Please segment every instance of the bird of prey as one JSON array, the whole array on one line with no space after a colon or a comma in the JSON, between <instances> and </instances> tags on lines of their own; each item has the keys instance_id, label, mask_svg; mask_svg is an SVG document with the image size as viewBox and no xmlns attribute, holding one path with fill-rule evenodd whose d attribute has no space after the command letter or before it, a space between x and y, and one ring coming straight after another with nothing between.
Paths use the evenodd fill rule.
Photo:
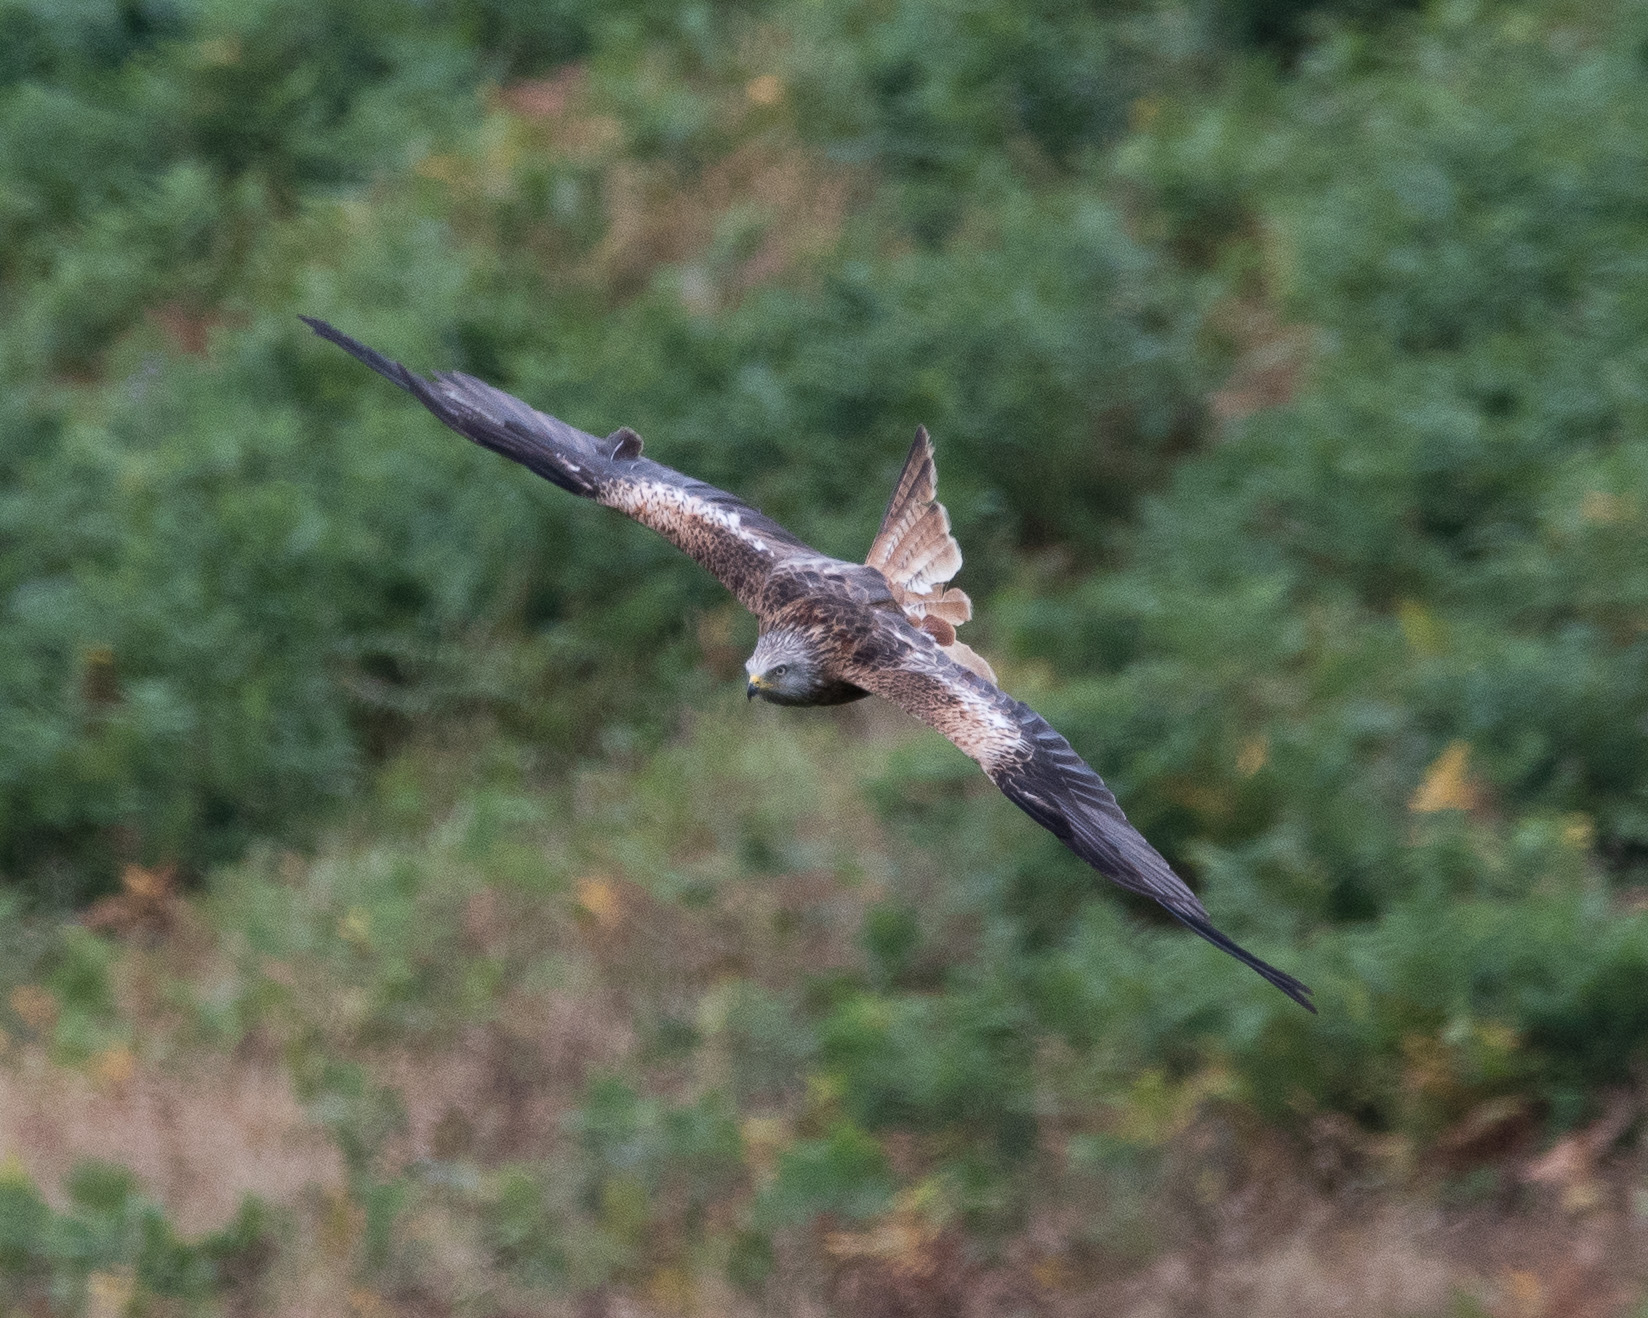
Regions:
<instances>
[{"instance_id":1,"label":"bird of prey","mask_svg":"<svg viewBox=\"0 0 1648 1318\"><path fill-rule=\"evenodd\" d=\"M626 426L599 440L469 375L442 372L427 380L321 321L302 317L313 330L411 394L448 427L574 493L620 511L659 533L716 576L759 619L760 636L747 666L749 696L789 706L838 704L875 694L936 729L978 763L1005 796L1096 870L1125 889L1150 897L1201 937L1241 961L1313 1013L1309 987L1247 951L1214 927L1203 904L1129 821L1102 779L1039 714L1000 690L988 665L956 638L956 627L972 615L967 595L948 585L962 563L945 508L937 501L934 449L924 429L918 431L881 526L863 565L818 553L742 500L642 456L642 438Z\"/></svg>"}]
</instances>

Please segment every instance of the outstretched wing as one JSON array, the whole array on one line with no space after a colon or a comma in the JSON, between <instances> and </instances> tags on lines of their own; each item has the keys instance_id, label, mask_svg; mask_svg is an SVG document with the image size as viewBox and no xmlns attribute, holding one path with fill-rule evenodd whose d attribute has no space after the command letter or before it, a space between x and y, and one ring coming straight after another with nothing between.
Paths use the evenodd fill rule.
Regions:
<instances>
[{"instance_id":1,"label":"outstretched wing","mask_svg":"<svg viewBox=\"0 0 1648 1318\"><path fill-rule=\"evenodd\" d=\"M1153 899L1200 936L1241 961L1313 1013L1309 987L1248 952L1213 926L1205 907L1147 840L1132 826L1104 781L1038 713L949 659L937 645L889 615L880 614L873 634L862 639L846 673L847 679L931 725L977 762L1005 796L1084 860L1120 886Z\"/></svg>"},{"instance_id":2,"label":"outstretched wing","mask_svg":"<svg viewBox=\"0 0 1648 1318\"><path fill-rule=\"evenodd\" d=\"M641 456L642 440L626 427L602 440L536 410L503 391L462 373L440 373L427 380L321 321L302 316L311 328L414 396L446 425L477 443L514 460L566 490L621 511L664 536L716 576L748 608L757 612L766 579L776 565L799 558L824 558L773 521L730 494Z\"/></svg>"},{"instance_id":3,"label":"outstretched wing","mask_svg":"<svg viewBox=\"0 0 1648 1318\"><path fill-rule=\"evenodd\" d=\"M971 600L964 591L946 586L962 566L962 553L952 533L947 509L936 498L936 468L933 445L924 426L919 427L881 525L865 563L883 573L897 603L911 623L929 633L953 660L993 683L994 672L982 657L956 639L956 628L972 618Z\"/></svg>"}]
</instances>

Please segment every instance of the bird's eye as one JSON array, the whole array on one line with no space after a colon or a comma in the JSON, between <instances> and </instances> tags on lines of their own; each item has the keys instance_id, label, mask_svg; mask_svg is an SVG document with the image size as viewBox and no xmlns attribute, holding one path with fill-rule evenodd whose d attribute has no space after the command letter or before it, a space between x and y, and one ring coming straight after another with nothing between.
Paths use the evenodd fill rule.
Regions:
<instances>
[{"instance_id":1,"label":"bird's eye","mask_svg":"<svg viewBox=\"0 0 1648 1318\"><path fill-rule=\"evenodd\" d=\"M771 670L773 677L782 677L788 672L788 664L779 664Z\"/></svg>"}]
</instances>

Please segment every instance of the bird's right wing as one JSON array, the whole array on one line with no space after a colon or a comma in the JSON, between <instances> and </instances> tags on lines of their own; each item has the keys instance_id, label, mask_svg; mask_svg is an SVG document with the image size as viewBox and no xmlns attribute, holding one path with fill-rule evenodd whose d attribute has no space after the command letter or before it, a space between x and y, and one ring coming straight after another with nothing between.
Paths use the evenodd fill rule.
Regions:
<instances>
[{"instance_id":1,"label":"bird's right wing","mask_svg":"<svg viewBox=\"0 0 1648 1318\"><path fill-rule=\"evenodd\" d=\"M1153 899L1197 934L1248 966L1313 1013L1309 987L1247 951L1216 928L1202 903L1151 844L1133 827L1099 774L1034 710L948 658L930 639L889 614L880 614L875 634L864 639L844 675L854 684L880 696L938 730L980 765L1005 796L1091 866L1120 886Z\"/></svg>"},{"instance_id":2,"label":"bird's right wing","mask_svg":"<svg viewBox=\"0 0 1648 1318\"><path fill-rule=\"evenodd\" d=\"M415 397L444 424L477 443L519 463L562 488L621 511L664 536L716 576L747 607L757 612L768 575L781 563L823 557L767 517L726 492L642 456L642 440L627 427L602 440L535 409L499 389L462 373L440 373L428 380L323 322L302 316L309 327Z\"/></svg>"}]
</instances>

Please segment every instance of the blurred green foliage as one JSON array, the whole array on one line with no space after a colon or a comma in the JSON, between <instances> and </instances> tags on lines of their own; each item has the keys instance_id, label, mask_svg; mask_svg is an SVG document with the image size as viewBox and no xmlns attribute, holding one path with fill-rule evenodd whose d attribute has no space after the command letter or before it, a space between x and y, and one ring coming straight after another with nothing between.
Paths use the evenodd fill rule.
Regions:
<instances>
[{"instance_id":1,"label":"blurred green foliage","mask_svg":"<svg viewBox=\"0 0 1648 1318\"><path fill-rule=\"evenodd\" d=\"M64 1211L53 1210L27 1181L11 1174L0 1180L0 1295L23 1311L51 1314L146 1311L159 1304L177 1313L211 1313L255 1301L261 1274L269 1261L271 1224L267 1210L249 1200L229 1227L195 1241L179 1239L156 1204L141 1195L130 1172L110 1164L86 1163L76 1168L66 1182L68 1203Z\"/></svg>"},{"instance_id":2,"label":"blurred green foliage","mask_svg":"<svg viewBox=\"0 0 1648 1318\"><path fill-rule=\"evenodd\" d=\"M371 1276L399 1276L398 1227L433 1200L474 1215L484 1247L528 1282L587 1287L706 1267L759 1287L799 1223L833 1222L849 1256L876 1220L1005 1229L1059 1176L1129 1184L1199 1109L1223 1103L1295 1130L1329 1114L1411 1155L1505 1109L1555 1131L1585 1120L1648 1051L1648 920L1640 902L1648 829L1648 31L1630 4L1214 4L660 3L0 3L0 870L37 909L82 903L135 861L219 874L212 902L241 978L196 1002L200 1038L224 1046L269 1028L343 1152ZM634 424L662 460L740 492L830 553L862 553L914 424L934 429L986 653L1091 758L1229 931L1319 989L1317 1021L1182 932L1147 925L932 737L854 755L865 728L802 716L783 733L725 708L750 629L704 576L649 534L473 451L295 322L319 314L417 367L470 369L595 432ZM410 1118L362 1054L493 1030L529 1059L519 997L620 981L628 1047L584 1059L554 1176L508 1141L459 1131L437 1166L387 1167ZM72 1062L124 1038L105 941L77 930L6 973L51 993L53 1048ZM282 872L275 847L306 844L349 798L369 798L370 841ZM428 742L477 730L476 786L432 792ZM650 920L680 940L639 951L620 932ZM508 937L477 934L495 899L513 914ZM550 1063L509 1074L517 1089L554 1084Z\"/></svg>"}]
</instances>

